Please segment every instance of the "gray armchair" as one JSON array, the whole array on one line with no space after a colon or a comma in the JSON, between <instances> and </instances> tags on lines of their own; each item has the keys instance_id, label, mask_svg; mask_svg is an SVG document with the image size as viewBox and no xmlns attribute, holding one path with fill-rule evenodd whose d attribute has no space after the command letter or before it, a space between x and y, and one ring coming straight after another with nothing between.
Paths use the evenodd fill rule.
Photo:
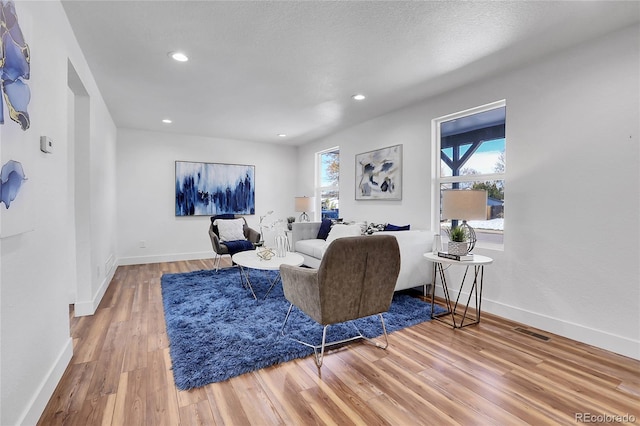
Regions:
<instances>
[{"instance_id":1,"label":"gray armchair","mask_svg":"<svg viewBox=\"0 0 640 426\"><path fill-rule=\"evenodd\" d=\"M255 249L256 244L260 241L260 233L249 227L245 218L241 216L233 215L222 215L211 217L211 223L209 229L209 234L213 250L215 254L214 265L217 272L219 269L221 257L227 255L232 255L233 253L225 243L220 240L218 228L214 223L216 219L234 219L241 218L244 220L243 231L245 238L251 243L251 247L247 247L246 249Z\"/></svg>"},{"instance_id":2,"label":"gray armchair","mask_svg":"<svg viewBox=\"0 0 640 426\"><path fill-rule=\"evenodd\" d=\"M282 265L280 271L285 298L291 303L280 332L285 336L285 328L294 305L318 323L324 326L323 330L322 343L319 345L293 339L314 349L316 365L321 368L325 347L363 338L383 349L388 346L387 334L382 313L389 309L400 268L400 253L396 238L389 235L377 235L340 238L332 242L327 249L317 270L307 268ZM364 337L356 327L357 334L355 337L336 342L326 343L327 326L377 314L379 315L384 335L384 345Z\"/></svg>"}]
</instances>

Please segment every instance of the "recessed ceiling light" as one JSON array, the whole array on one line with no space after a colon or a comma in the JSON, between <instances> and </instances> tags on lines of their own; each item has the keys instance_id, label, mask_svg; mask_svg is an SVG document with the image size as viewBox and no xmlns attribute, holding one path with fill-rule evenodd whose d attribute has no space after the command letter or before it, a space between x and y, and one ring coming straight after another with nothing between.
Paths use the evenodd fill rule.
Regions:
<instances>
[{"instance_id":1,"label":"recessed ceiling light","mask_svg":"<svg viewBox=\"0 0 640 426\"><path fill-rule=\"evenodd\" d=\"M282 137L283 138L287 136L286 134L282 133L277 135L278 137Z\"/></svg>"},{"instance_id":2,"label":"recessed ceiling light","mask_svg":"<svg viewBox=\"0 0 640 426\"><path fill-rule=\"evenodd\" d=\"M169 56L173 59L180 62L185 62L189 60L189 59L186 54L185 54L181 52L169 52Z\"/></svg>"},{"instance_id":3,"label":"recessed ceiling light","mask_svg":"<svg viewBox=\"0 0 640 426\"><path fill-rule=\"evenodd\" d=\"M166 124L171 124L172 122L172 120L168 119L163 119L162 122Z\"/></svg>"},{"instance_id":4,"label":"recessed ceiling light","mask_svg":"<svg viewBox=\"0 0 640 426\"><path fill-rule=\"evenodd\" d=\"M361 94L356 94L352 96L352 100L353 99L358 101L363 100L367 97L365 95Z\"/></svg>"}]
</instances>

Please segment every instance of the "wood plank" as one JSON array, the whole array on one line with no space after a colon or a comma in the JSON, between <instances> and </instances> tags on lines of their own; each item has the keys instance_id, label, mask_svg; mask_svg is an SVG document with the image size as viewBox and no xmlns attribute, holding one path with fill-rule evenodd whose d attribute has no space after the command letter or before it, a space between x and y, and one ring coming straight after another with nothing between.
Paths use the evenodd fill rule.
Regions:
<instances>
[{"instance_id":1,"label":"wood plank","mask_svg":"<svg viewBox=\"0 0 640 426\"><path fill-rule=\"evenodd\" d=\"M246 413L244 407L250 405L252 401L248 400L243 401L237 393L229 381L218 383L214 383L207 386L205 388L209 403L217 423L232 425L252 425Z\"/></svg>"},{"instance_id":2,"label":"wood plank","mask_svg":"<svg viewBox=\"0 0 640 426\"><path fill-rule=\"evenodd\" d=\"M53 396L49 402L50 409L45 411L41 420L45 424L73 424L74 418L77 417L77 412L83 408L85 398L88 391L89 382L92 376L96 366L96 362L89 362L91 363L69 364Z\"/></svg>"},{"instance_id":3,"label":"wood plank","mask_svg":"<svg viewBox=\"0 0 640 426\"><path fill-rule=\"evenodd\" d=\"M143 425L148 424L146 418L147 393L146 388L148 383L145 379L147 372L144 368L129 372L125 372L120 375L119 388L115 404L112 425Z\"/></svg>"},{"instance_id":4,"label":"wood plank","mask_svg":"<svg viewBox=\"0 0 640 426\"><path fill-rule=\"evenodd\" d=\"M303 396L320 419L327 423L326 418L332 418L340 419L344 422L347 418L351 424L364 425L385 424L384 419L369 409L367 402L362 399L343 382L342 378L350 372L351 368L342 362L338 356L326 358L322 368L322 378L318 376L317 367L311 363L299 363L308 375L315 378L316 386L306 390L302 391ZM382 395L382 391L375 394L372 398Z\"/></svg>"},{"instance_id":5,"label":"wood plank","mask_svg":"<svg viewBox=\"0 0 640 426\"><path fill-rule=\"evenodd\" d=\"M401 423L420 424L420 414L427 405L431 420L436 424L456 423L449 414L441 411L430 401L420 396L426 389L413 386L406 382L398 382L398 378L393 373L378 367L378 361L373 365L367 363L365 357L358 351L344 351L337 354L361 374L377 384L383 393L382 397L373 398L379 402L384 401L385 410L391 410ZM382 410L373 403L371 408L379 415L388 420L388 413ZM370 348L379 351L383 350L376 348Z\"/></svg>"},{"instance_id":6,"label":"wood plank","mask_svg":"<svg viewBox=\"0 0 640 426\"><path fill-rule=\"evenodd\" d=\"M245 402L243 405L244 411L250 424L257 424L284 425L283 421L278 414L277 410L270 400L263 388L259 386L252 374L244 374L228 382L233 388L241 401Z\"/></svg>"},{"instance_id":7,"label":"wood plank","mask_svg":"<svg viewBox=\"0 0 640 426\"><path fill-rule=\"evenodd\" d=\"M204 400L184 407L180 407L179 411L180 417L180 425L191 426L209 426L222 425L221 423L217 423L212 414L208 400Z\"/></svg>"},{"instance_id":8,"label":"wood plank","mask_svg":"<svg viewBox=\"0 0 640 426\"><path fill-rule=\"evenodd\" d=\"M173 382L169 382L167 372L168 368L165 363L165 354L160 350L149 352L148 366L147 370L149 374L148 380L147 391L146 419L148 424L159 426L170 426L179 424L180 420L179 408L177 399L177 395L173 387Z\"/></svg>"},{"instance_id":9,"label":"wood plank","mask_svg":"<svg viewBox=\"0 0 640 426\"><path fill-rule=\"evenodd\" d=\"M91 399L116 392L118 388L124 355L125 349L126 337L121 322L114 322L111 325L104 341L103 350L101 351L97 361L96 368L90 382L87 398Z\"/></svg>"},{"instance_id":10,"label":"wood plank","mask_svg":"<svg viewBox=\"0 0 640 426\"><path fill-rule=\"evenodd\" d=\"M92 317L82 317L86 320L83 323L84 326L82 330L77 330L78 333L82 331L83 335L76 336L78 340L74 348L73 363L84 363L97 360L106 339L106 335L110 327L112 320L112 310L109 308L99 308Z\"/></svg>"},{"instance_id":11,"label":"wood plank","mask_svg":"<svg viewBox=\"0 0 640 426\"><path fill-rule=\"evenodd\" d=\"M289 373L283 374L282 364L274 367L258 370L254 375L278 411L285 424L317 424L314 413L299 393L308 387L300 387L296 379L297 374L292 375Z\"/></svg>"},{"instance_id":12,"label":"wood plank","mask_svg":"<svg viewBox=\"0 0 640 426\"><path fill-rule=\"evenodd\" d=\"M104 424L109 425L111 424L113 412L115 404L116 394L110 394L103 396L85 400L81 410L77 414L74 419L73 425L81 426L88 425L100 425Z\"/></svg>"}]
</instances>

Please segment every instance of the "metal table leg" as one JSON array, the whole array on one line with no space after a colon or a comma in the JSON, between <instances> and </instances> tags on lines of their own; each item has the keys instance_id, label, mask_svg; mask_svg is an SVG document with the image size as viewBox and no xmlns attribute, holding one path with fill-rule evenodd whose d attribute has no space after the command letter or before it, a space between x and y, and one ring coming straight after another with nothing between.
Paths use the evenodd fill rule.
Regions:
<instances>
[{"instance_id":1,"label":"metal table leg","mask_svg":"<svg viewBox=\"0 0 640 426\"><path fill-rule=\"evenodd\" d=\"M249 268L245 268L240 265L239 264L239 269L242 283L245 288L248 287L251 292L252 296L257 300L257 298L250 281L249 276Z\"/></svg>"},{"instance_id":2,"label":"metal table leg","mask_svg":"<svg viewBox=\"0 0 640 426\"><path fill-rule=\"evenodd\" d=\"M460 328L480 323L481 303L484 269L484 265L474 265L474 279L465 305L460 324L457 324L455 316L460 301L460 297L468 274L469 266L467 266L455 302L452 307L452 302L449 293L442 263L434 263L433 282L433 286L431 294L431 309L432 307L431 319L435 319L455 328ZM442 284L447 311L443 313L435 315L433 313L435 294L435 286L438 273ZM467 318L467 314L469 310L469 306L472 297L475 297L475 320L466 324L464 323ZM451 323L441 318L451 314Z\"/></svg>"},{"instance_id":3,"label":"metal table leg","mask_svg":"<svg viewBox=\"0 0 640 426\"><path fill-rule=\"evenodd\" d=\"M269 288L264 297L265 300L272 289L277 283L281 281L281 276L279 271L277 271L277 273L276 277L275 277L272 282L269 278L270 283L271 283Z\"/></svg>"}]
</instances>

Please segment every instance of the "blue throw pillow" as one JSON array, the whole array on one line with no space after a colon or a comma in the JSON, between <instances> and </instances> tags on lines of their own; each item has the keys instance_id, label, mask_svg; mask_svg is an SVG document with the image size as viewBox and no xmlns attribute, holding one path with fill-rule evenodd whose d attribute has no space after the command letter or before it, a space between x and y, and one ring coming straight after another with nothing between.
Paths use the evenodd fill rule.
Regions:
<instances>
[{"instance_id":1,"label":"blue throw pillow","mask_svg":"<svg viewBox=\"0 0 640 426\"><path fill-rule=\"evenodd\" d=\"M384 231L403 231L410 230L410 225L400 226L398 226L390 224L386 224Z\"/></svg>"},{"instance_id":2,"label":"blue throw pillow","mask_svg":"<svg viewBox=\"0 0 640 426\"><path fill-rule=\"evenodd\" d=\"M332 220L330 219L325 219L327 218L323 219L317 235L317 239L321 239L325 240L328 236L331 229L332 224Z\"/></svg>"}]
</instances>

